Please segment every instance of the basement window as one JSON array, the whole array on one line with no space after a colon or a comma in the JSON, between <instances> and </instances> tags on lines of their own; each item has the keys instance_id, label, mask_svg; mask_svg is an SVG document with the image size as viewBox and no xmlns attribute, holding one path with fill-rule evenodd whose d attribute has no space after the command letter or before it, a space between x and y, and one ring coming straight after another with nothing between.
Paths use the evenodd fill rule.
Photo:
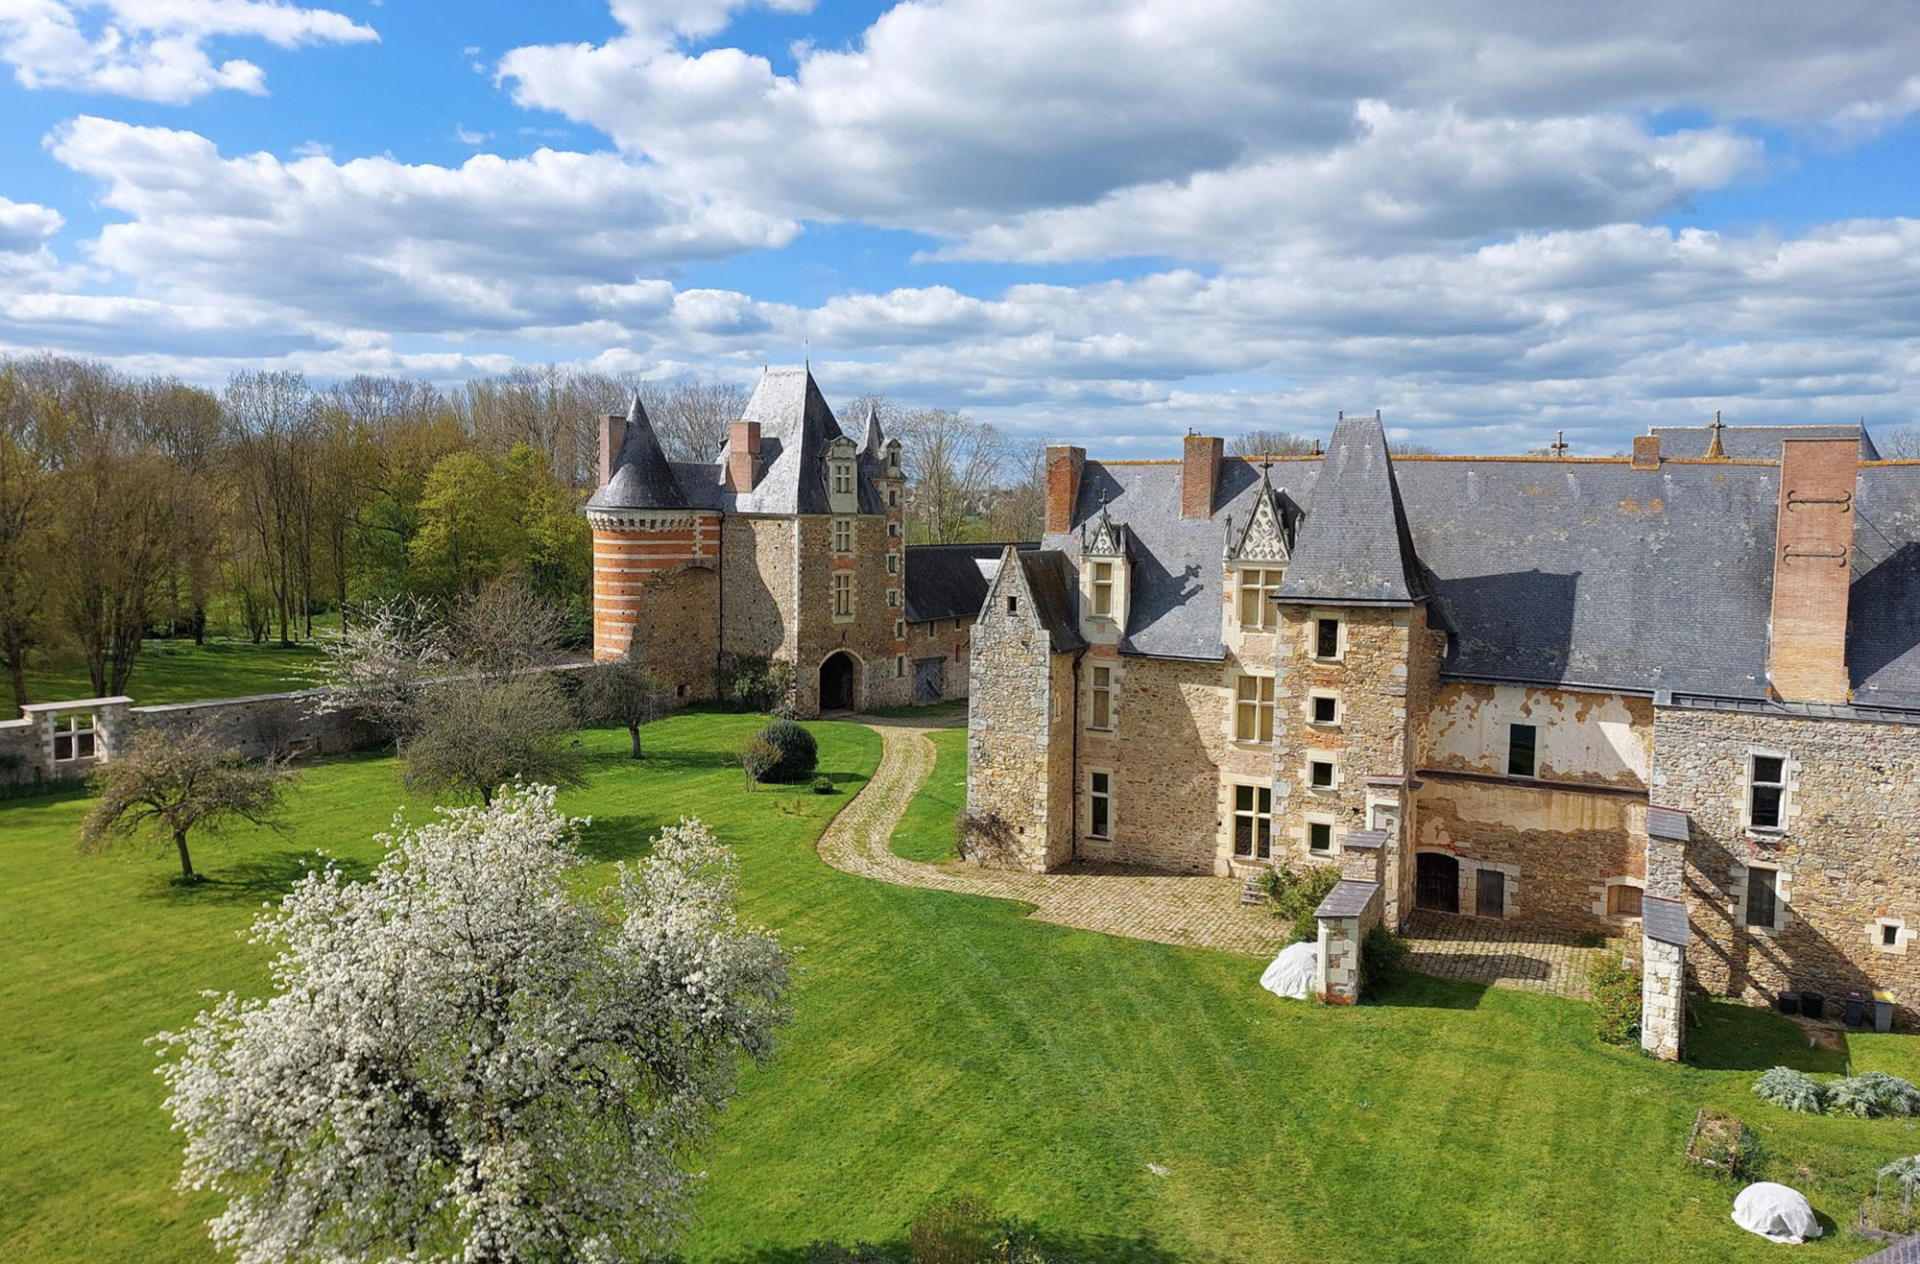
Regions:
<instances>
[{"instance_id":1,"label":"basement window","mask_svg":"<svg viewBox=\"0 0 1920 1264\"><path fill-rule=\"evenodd\" d=\"M1784 828L1784 798L1786 786L1786 756L1777 754L1752 753L1750 757L1748 785L1748 825L1754 830L1780 830Z\"/></svg>"},{"instance_id":2,"label":"basement window","mask_svg":"<svg viewBox=\"0 0 1920 1264\"><path fill-rule=\"evenodd\" d=\"M1749 927L1775 929L1779 902L1777 868L1749 867L1747 880L1744 924Z\"/></svg>"},{"instance_id":3,"label":"basement window","mask_svg":"<svg viewBox=\"0 0 1920 1264\"><path fill-rule=\"evenodd\" d=\"M1509 729L1509 742L1507 772L1511 776L1532 778L1536 774L1537 726L1530 724L1510 724Z\"/></svg>"}]
</instances>

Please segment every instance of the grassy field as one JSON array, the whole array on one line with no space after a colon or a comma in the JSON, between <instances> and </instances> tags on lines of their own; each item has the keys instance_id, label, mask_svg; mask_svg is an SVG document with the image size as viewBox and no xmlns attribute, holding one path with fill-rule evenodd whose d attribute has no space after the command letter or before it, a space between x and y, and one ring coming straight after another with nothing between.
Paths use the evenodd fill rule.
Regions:
<instances>
[{"instance_id":1,"label":"grassy field","mask_svg":"<svg viewBox=\"0 0 1920 1264\"><path fill-rule=\"evenodd\" d=\"M273 641L257 645L244 640L210 637L201 645L188 640L148 640L136 659L127 693L140 705L165 704L280 692L312 687L311 671L318 663L321 654L311 641L284 647ZM94 694L84 661L44 664L28 674L29 699L36 703L91 697Z\"/></svg>"},{"instance_id":2,"label":"grassy field","mask_svg":"<svg viewBox=\"0 0 1920 1264\"><path fill-rule=\"evenodd\" d=\"M963 727L937 731L929 737L937 752L937 761L925 785L910 805L890 839L891 850L908 859L935 862L957 859L959 816L965 806L967 770L967 733Z\"/></svg>"},{"instance_id":3,"label":"grassy field","mask_svg":"<svg viewBox=\"0 0 1920 1264\"><path fill-rule=\"evenodd\" d=\"M651 727L644 764L620 759L625 733L593 733L595 782L564 802L596 817L585 844L605 862L640 854L649 831L684 812L703 813L741 853L748 915L776 926L801 953L798 1013L774 1065L751 1074L700 1165L710 1176L687 1258L728 1263L800 1261L815 1237L900 1242L914 1213L945 1193L974 1192L1091 1259L1283 1261L1748 1261L1779 1254L1727 1221L1733 1188L1686 1170L1678 1155L1695 1109L1706 1103L1739 1112L1763 1137L1775 1176L1802 1187L1826 1216L1849 1220L1880 1162L1920 1149L1920 1131L1905 1122L1800 1117L1765 1107L1747 1092L1754 1073L1779 1061L1838 1071L1843 1055L1808 1050L1783 1019L1716 1005L1693 1040L1704 1066L1676 1068L1594 1044L1586 1005L1415 977L1371 1005L1337 1010L1275 1000L1256 987L1260 962L1035 924L1007 903L881 885L827 868L812 849L819 832L878 760L878 738L851 724L814 725L841 795L745 789L721 756L754 719L686 714ZM289 836L249 835L202 846L196 859L213 881L183 890L157 850L77 858L72 841L85 801L67 794L0 806L0 1128L0 1260L207 1260L204 1201L172 1192L176 1154L143 1038L193 1015L201 988L258 987L263 959L235 934L322 849L361 867L401 795L391 761L364 758L310 767L296 795ZM1855 1065L1920 1073L1920 1053L1910 1037L1854 1038ZM1796 1256L1841 1261L1869 1253L1866 1243L1828 1238Z\"/></svg>"}]
</instances>

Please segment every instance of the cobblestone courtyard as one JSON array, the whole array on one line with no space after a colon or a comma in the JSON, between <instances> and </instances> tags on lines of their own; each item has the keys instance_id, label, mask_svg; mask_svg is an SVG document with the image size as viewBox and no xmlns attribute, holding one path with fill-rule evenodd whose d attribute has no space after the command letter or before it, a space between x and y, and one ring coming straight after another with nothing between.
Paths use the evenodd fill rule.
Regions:
<instances>
[{"instance_id":1,"label":"cobblestone courtyard","mask_svg":"<svg viewBox=\"0 0 1920 1264\"><path fill-rule=\"evenodd\" d=\"M1208 947L1268 960L1284 945L1284 926L1260 909L1240 905L1240 882L1224 877L1171 875L1085 864L1046 874L981 869L956 863L938 865L905 859L892 852L888 843L909 801L932 771L936 752L925 736L936 728L918 719L862 718L885 742L881 764L867 787L843 810L820 840L820 855L842 871L902 885L1012 900L1033 906L1032 917L1067 926L1170 944ZM1498 921L1419 915L1413 923L1411 967L1421 972L1476 983L1585 998L1588 963L1603 950L1512 931Z\"/></svg>"}]
</instances>

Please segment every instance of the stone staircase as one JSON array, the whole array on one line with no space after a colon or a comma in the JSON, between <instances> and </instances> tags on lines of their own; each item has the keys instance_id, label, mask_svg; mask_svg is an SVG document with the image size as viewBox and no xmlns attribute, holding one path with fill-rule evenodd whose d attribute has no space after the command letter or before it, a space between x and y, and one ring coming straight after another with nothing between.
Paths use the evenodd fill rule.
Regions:
<instances>
[{"instance_id":1,"label":"stone staircase","mask_svg":"<svg viewBox=\"0 0 1920 1264\"><path fill-rule=\"evenodd\" d=\"M1244 879L1239 900L1240 905L1244 907L1256 907L1263 906L1268 902L1262 889L1258 873Z\"/></svg>"}]
</instances>

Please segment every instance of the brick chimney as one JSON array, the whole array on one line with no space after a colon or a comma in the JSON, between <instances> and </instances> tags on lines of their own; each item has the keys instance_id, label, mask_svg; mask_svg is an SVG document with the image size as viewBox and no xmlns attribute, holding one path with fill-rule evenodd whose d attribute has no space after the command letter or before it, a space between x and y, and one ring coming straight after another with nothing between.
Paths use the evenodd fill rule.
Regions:
<instances>
[{"instance_id":1,"label":"brick chimney","mask_svg":"<svg viewBox=\"0 0 1920 1264\"><path fill-rule=\"evenodd\" d=\"M599 436L599 484L604 485L610 481L626 433L627 419L619 414L603 414L600 419Z\"/></svg>"},{"instance_id":2,"label":"brick chimney","mask_svg":"<svg viewBox=\"0 0 1920 1264\"><path fill-rule=\"evenodd\" d=\"M761 470L761 432L759 422L736 421L731 425L728 443L728 460L725 478L726 487L737 492L750 491L756 483Z\"/></svg>"},{"instance_id":3,"label":"brick chimney","mask_svg":"<svg viewBox=\"0 0 1920 1264\"><path fill-rule=\"evenodd\" d=\"M1661 465L1660 437L1656 435L1642 435L1633 437L1630 460L1630 468L1637 470L1658 470Z\"/></svg>"},{"instance_id":4,"label":"brick chimney","mask_svg":"<svg viewBox=\"0 0 1920 1264\"><path fill-rule=\"evenodd\" d=\"M1046 532L1056 534L1071 531L1085 459L1085 449L1073 446L1050 446L1046 453Z\"/></svg>"},{"instance_id":5,"label":"brick chimney","mask_svg":"<svg viewBox=\"0 0 1920 1264\"><path fill-rule=\"evenodd\" d=\"M1223 439L1216 437L1202 436L1190 433L1185 437L1183 452L1182 516L1186 519L1207 519L1211 517L1214 497L1223 451Z\"/></svg>"},{"instance_id":6,"label":"brick chimney","mask_svg":"<svg viewBox=\"0 0 1920 1264\"><path fill-rule=\"evenodd\" d=\"M1854 529L1854 502L1859 454L1857 438L1783 440L1773 577L1768 672L1772 687L1781 699L1792 702L1845 703L1850 693L1845 654Z\"/></svg>"}]
</instances>

